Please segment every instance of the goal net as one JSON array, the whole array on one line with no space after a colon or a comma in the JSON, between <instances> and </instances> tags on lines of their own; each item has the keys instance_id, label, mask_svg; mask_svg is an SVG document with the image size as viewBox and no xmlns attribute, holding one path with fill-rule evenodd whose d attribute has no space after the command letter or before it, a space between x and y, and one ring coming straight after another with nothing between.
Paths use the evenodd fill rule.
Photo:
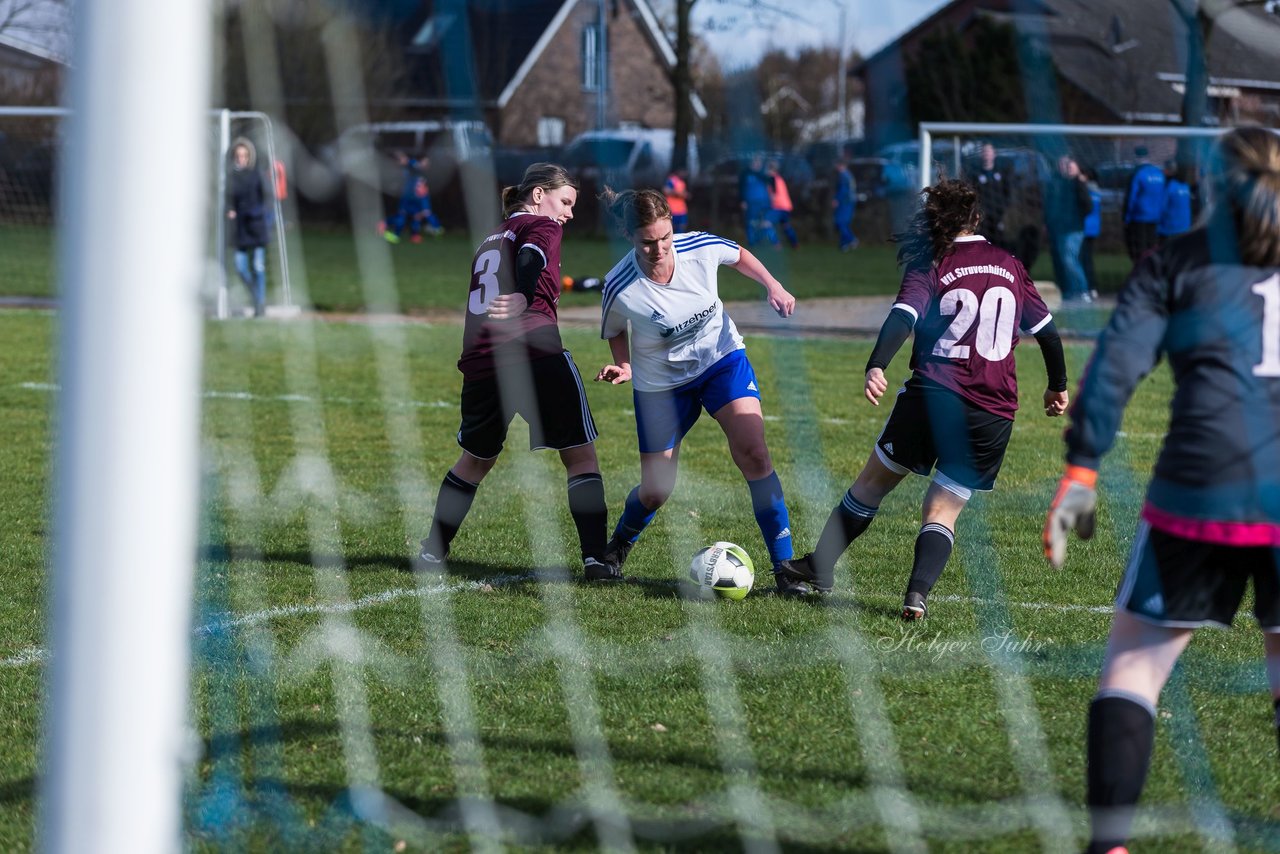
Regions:
<instances>
[{"instance_id":1,"label":"goal net","mask_svg":"<svg viewBox=\"0 0 1280 854\"><path fill-rule=\"evenodd\" d=\"M77 114L0 110L0 289L61 298L54 280L75 285L58 312L0 312L5 472L15 460L0 504L0 574L10 586L0 694L21 701L8 708L0 744L12 765L9 804L0 803L0 850L45 846L58 854L97 840L96 825L114 825L106 850L1044 850L1083 848L1089 816L1081 803L1083 733L1117 581L1137 525L1172 390L1163 371L1137 392L1103 475L1097 537L1074 543L1069 572L1047 574L1041 557L1040 530L1061 467L1061 421L1039 417L1044 375L1037 354L1021 359L1021 407L997 490L972 496L954 533L928 621L902 621L926 480L907 477L838 564L835 594L799 602L773 593L769 546L791 535L797 556L812 549L870 453L890 406L862 401L860 370L875 344L869 336L800 335L760 303L759 287L728 269L718 274L767 318L746 333L767 456L785 490L789 529L762 537L782 515L772 481L745 478L714 417L697 418L675 452L681 477L612 584L586 583L578 532L597 523L609 532L628 504L636 510L642 459L631 387L583 381L608 521L576 514L586 463L569 473L570 455L531 452L542 444L535 405L502 433L504 451L473 485L455 471L463 384L457 369L468 280L494 275L475 248L502 232L498 178L514 184L526 161L503 163L479 121L492 106L476 90L507 50L545 48L549 66L510 64L511 79L568 81L568 97L606 114L620 74L664 98L663 74L642 75L649 4L341 4L274 1L76 4L87 15ZM1276 849L1278 801L1255 636L1234 630L1183 662L1161 703L1153 782L1133 835L1156 847ZM998 236L1045 282L1056 280L1044 199L1064 155L1091 175L1101 200L1094 263L1100 295L1114 294L1132 265L1123 239L1122 204L1139 147L1196 175L1209 133L1163 129L926 125L919 141L885 152L913 185L896 199L943 174L972 175L991 145L1005 188ZM252 309L250 290L238 278L225 199L237 140L248 140L266 177L268 306L316 305L288 323L214 322ZM863 264L886 282L868 301L889 309L898 280L891 245L759 254L781 281L842 277ZM600 293L576 287L559 295L560 336L574 356L572 378L590 377L613 359L600 337ZM705 599L689 583L690 557L719 540L745 547L755 562L754 591L740 602ZM418 78L380 67L387 51L360 33L370 8L404 11L402 52L439 54ZM244 76L238 111L208 112L209 4L229 19L223 82ZM49 446L56 440L60 606L45 626L31 616L50 586L44 575ZM633 249L565 229L563 273L604 272ZM424 181L443 216L441 228L386 238L397 201ZM431 571L418 550L442 504L472 502L441 572ZM511 120L553 127L566 103L512 100ZM33 840L24 791L40 779L44 835ZM1204 735L1199 721L1252 721L1250 735ZM489 400L529 383L525 365L500 374ZM577 74L583 56L616 62L612 77ZM516 8L510 31L466 23ZM409 174L394 153L426 154L423 175ZM538 8L549 10L546 34L519 31ZM1074 383L1089 347L1066 341ZM1098 318L1059 316L1063 329L1096 330ZM50 670L44 718L28 710ZM378 89L378 80L410 80L409 94ZM894 359L895 383L909 374L905 350ZM76 149L73 170L57 173L63 149ZM134 827L150 828L149 845L129 845ZM132 92L131 111L115 109L115 90Z\"/></svg>"}]
</instances>

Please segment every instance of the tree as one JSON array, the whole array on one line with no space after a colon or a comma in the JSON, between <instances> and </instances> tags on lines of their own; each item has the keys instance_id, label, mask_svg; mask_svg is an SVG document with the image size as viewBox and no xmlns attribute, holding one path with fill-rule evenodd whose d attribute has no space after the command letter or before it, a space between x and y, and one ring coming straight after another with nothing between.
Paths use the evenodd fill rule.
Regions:
<instances>
[{"instance_id":1,"label":"tree","mask_svg":"<svg viewBox=\"0 0 1280 854\"><path fill-rule=\"evenodd\" d=\"M687 166L688 139L693 129L692 95L694 90L691 63L694 41L691 31L692 11L699 0L671 0L673 7L676 62L673 73L675 108L673 169ZM731 30L740 26L767 26L779 17L800 18L794 10L786 6L760 0L704 0L705 5L718 5L728 10L724 17L709 20L709 26Z\"/></svg>"}]
</instances>

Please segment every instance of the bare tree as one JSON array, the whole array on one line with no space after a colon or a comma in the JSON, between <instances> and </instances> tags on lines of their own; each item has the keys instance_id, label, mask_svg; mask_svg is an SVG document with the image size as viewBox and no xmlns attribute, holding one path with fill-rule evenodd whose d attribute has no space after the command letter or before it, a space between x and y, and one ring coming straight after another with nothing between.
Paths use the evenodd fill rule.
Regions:
<instances>
[{"instance_id":1,"label":"bare tree","mask_svg":"<svg viewBox=\"0 0 1280 854\"><path fill-rule=\"evenodd\" d=\"M676 63L673 72L675 114L673 168L682 168L687 165L688 138L692 132L693 116L691 100L693 92L693 76L691 66L693 43L690 23L693 7L701 1L704 7L711 5L719 7L719 14L711 17L707 23L709 27L726 30L753 27L768 27L782 18L804 20L790 4L770 2L766 0L673 0L674 10Z\"/></svg>"},{"instance_id":2,"label":"bare tree","mask_svg":"<svg viewBox=\"0 0 1280 854\"><path fill-rule=\"evenodd\" d=\"M63 57L68 53L70 8L69 0L0 0L0 34Z\"/></svg>"}]
</instances>

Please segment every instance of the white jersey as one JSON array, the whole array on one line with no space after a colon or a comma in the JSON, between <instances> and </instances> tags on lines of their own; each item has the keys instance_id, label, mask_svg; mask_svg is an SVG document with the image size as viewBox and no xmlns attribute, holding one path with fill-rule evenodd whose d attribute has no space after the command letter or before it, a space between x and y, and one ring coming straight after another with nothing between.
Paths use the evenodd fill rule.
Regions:
<instances>
[{"instance_id":1,"label":"white jersey","mask_svg":"<svg viewBox=\"0 0 1280 854\"><path fill-rule=\"evenodd\" d=\"M675 388L698 377L723 357L745 346L742 339L718 296L718 267L722 264L736 264L742 251L735 242L705 232L690 232L676 235L673 242L674 273L670 282L662 285L643 276L634 250L621 260L606 277L603 293L601 338L610 339L630 328L632 379L635 389L648 392Z\"/></svg>"}]
</instances>

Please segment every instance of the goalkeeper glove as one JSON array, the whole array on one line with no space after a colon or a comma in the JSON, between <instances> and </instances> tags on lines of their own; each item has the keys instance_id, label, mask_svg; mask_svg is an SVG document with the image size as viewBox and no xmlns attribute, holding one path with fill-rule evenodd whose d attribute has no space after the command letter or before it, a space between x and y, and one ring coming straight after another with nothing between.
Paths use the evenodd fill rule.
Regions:
<instances>
[{"instance_id":1,"label":"goalkeeper glove","mask_svg":"<svg viewBox=\"0 0 1280 854\"><path fill-rule=\"evenodd\" d=\"M1068 532L1074 529L1081 539L1090 539L1094 534L1096 515L1096 489L1097 471L1080 466L1068 465L1061 480L1048 512L1043 532L1044 554L1053 568L1060 569L1065 561Z\"/></svg>"}]
</instances>

